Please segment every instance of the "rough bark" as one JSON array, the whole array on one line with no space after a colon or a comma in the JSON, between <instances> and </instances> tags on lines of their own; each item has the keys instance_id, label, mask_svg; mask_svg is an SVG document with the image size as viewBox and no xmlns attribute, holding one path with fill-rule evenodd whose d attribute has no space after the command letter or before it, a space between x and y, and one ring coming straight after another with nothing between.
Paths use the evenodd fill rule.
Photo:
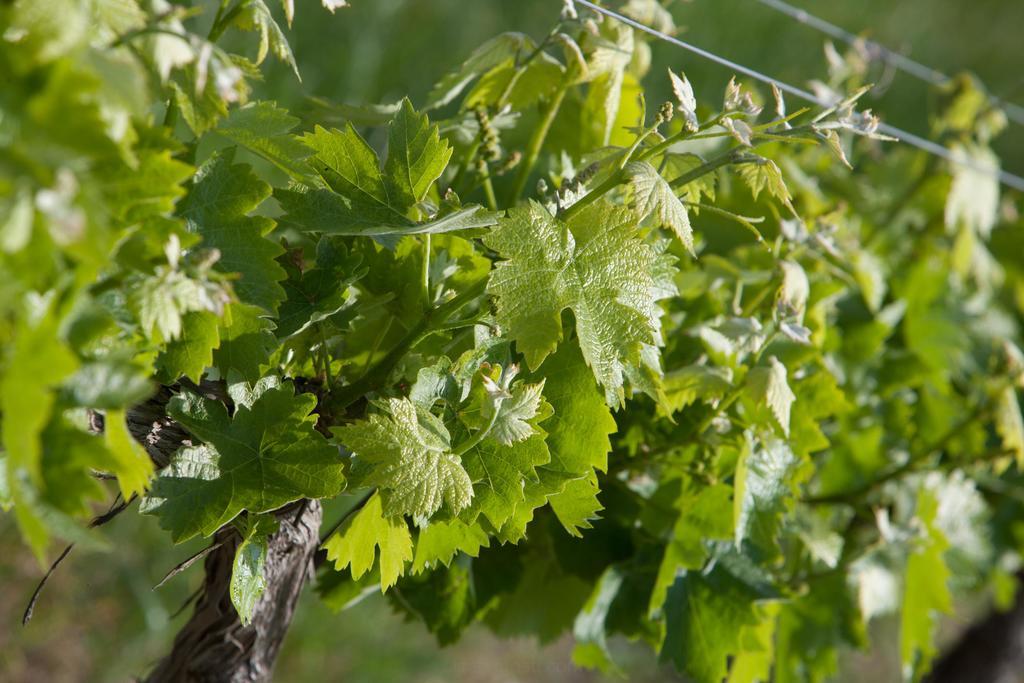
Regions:
<instances>
[{"instance_id":1,"label":"rough bark","mask_svg":"<svg viewBox=\"0 0 1024 683\"><path fill-rule=\"evenodd\" d=\"M264 571L266 590L255 607L250 624L243 627L231 602L229 589L234 557L240 539L234 528L226 527L218 532L211 542L216 548L204 558L205 578L191 617L177 634L171 652L160 661L145 680L150 683L261 683L270 680L275 660L292 620L298 599L305 584L312 575L314 558L319 542L322 508L318 501L303 500L278 512L279 530L270 537ZM133 436L143 445L158 468L165 467L179 447L191 443L189 433L166 414L166 405L175 392L162 386L155 396L128 411L128 427ZM199 385L190 384L189 388L231 406L231 402L220 384L204 382ZM95 412L91 417L93 431L103 432L103 416Z\"/></svg>"},{"instance_id":2,"label":"rough bark","mask_svg":"<svg viewBox=\"0 0 1024 683\"><path fill-rule=\"evenodd\" d=\"M312 561L318 545L322 510L318 501L303 501L279 514L280 528L269 540L265 570L266 590L255 607L251 624L243 627L230 600L229 587L234 556L239 540L237 533L229 528L219 531L213 542L223 544L208 555L205 561L206 578L192 616L176 636L172 650L146 679L147 683L260 683L270 680L274 663L291 621L301 590L312 574Z\"/></svg>"},{"instance_id":3,"label":"rough bark","mask_svg":"<svg viewBox=\"0 0 1024 683\"><path fill-rule=\"evenodd\" d=\"M1017 683L1024 681L1024 592L1018 591L1014 606L1006 612L993 612L967 630L961 637L936 663L931 673L925 680L929 683Z\"/></svg>"}]
</instances>

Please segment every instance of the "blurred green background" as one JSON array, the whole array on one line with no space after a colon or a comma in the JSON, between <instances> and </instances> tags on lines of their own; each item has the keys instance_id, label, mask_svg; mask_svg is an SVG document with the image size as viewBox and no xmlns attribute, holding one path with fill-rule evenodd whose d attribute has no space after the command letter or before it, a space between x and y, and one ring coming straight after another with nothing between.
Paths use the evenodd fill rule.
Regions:
<instances>
[{"instance_id":1,"label":"blurred green background","mask_svg":"<svg viewBox=\"0 0 1024 683\"><path fill-rule=\"evenodd\" d=\"M37 606L35 619L26 629L20 626L21 614L41 571L19 540L9 516L0 517L0 679L6 682L123 681L141 673L165 651L184 616L171 616L202 579L196 566L157 591L151 589L169 569L202 546L196 543L172 548L153 520L129 512L106 527L112 550L106 554L75 552L57 572ZM562 0L352 0L352 7L330 14L320 9L318 0L296 0L296 19L290 35L303 79L300 84L286 67L271 62L257 94L301 108L310 94L350 104L394 101L407 93L420 102L435 80L486 38L509 29L542 36L557 17ZM395 681L539 682L604 680L599 675L575 670L570 663L571 640L542 645L530 640L498 640L476 627L460 643L440 651L425 630L394 615L378 595L337 616L331 613L308 592L279 662L277 680L290 682L340 680L353 683ZM1023 1L1017 0L840 0L812 3L805 0L800 5L852 31L861 32L950 74L969 69L994 93L1024 103ZM751 0L678 0L670 6L684 38L708 49L797 85L826 74L821 35ZM878 98L868 101L887 121L919 133L927 133L929 88L907 76L895 75ZM655 45L650 83L656 94L667 85L661 76L666 66L687 71L700 99L718 100L730 73L669 45ZM620 663L634 681L678 680L672 673L658 667L648 650L616 642ZM857 677L881 681L898 679L898 668L889 651L854 657ZM1010 127L995 144L1008 170L1024 173L1024 126ZM881 623L875 643L891 641L892 624Z\"/></svg>"},{"instance_id":2,"label":"blurred green background","mask_svg":"<svg viewBox=\"0 0 1024 683\"><path fill-rule=\"evenodd\" d=\"M291 38L303 80L299 85L288 68L279 63L270 64L262 93L294 107L300 104L305 93L344 103L394 102L407 94L420 104L438 76L463 60L483 40L502 31L522 31L541 39L557 18L563 0L352 0L351 6L331 16L319 10L317 0L296 0L297 10ZM966 70L979 77L991 93L1024 106L1024 39L1024 2L1013 0L792 0L792 3L846 29L865 36L952 76ZM679 27L681 39L800 87L812 79L824 79L828 72L823 52L825 36L753 0L674 0L668 5ZM863 101L890 123L927 136L929 103L935 97L928 86L907 75L875 68L871 79L880 86ZM669 95L666 67L684 70L694 85L698 100L719 101L732 72L669 44L653 44L648 101L657 103ZM1010 125L994 145L1008 170L1024 175L1024 126Z\"/></svg>"}]
</instances>

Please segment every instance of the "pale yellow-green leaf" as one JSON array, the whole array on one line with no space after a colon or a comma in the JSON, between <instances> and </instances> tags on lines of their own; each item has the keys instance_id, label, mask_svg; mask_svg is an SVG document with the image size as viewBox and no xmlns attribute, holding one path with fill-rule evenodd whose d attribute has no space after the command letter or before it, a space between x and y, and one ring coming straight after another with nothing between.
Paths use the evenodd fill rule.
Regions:
<instances>
[{"instance_id":1,"label":"pale yellow-green leaf","mask_svg":"<svg viewBox=\"0 0 1024 683\"><path fill-rule=\"evenodd\" d=\"M696 108L697 104L692 86L682 71L679 76L669 68L669 74L673 92L675 96L677 104L677 111L683 116L684 124L690 132L698 130L698 123L696 113Z\"/></svg>"},{"instance_id":2,"label":"pale yellow-green leaf","mask_svg":"<svg viewBox=\"0 0 1024 683\"><path fill-rule=\"evenodd\" d=\"M123 499L128 500L132 495L144 493L154 472L152 461L141 445L133 439L127 428L125 410L108 410L106 414L104 433L107 447L116 467L114 471Z\"/></svg>"},{"instance_id":3,"label":"pale yellow-green leaf","mask_svg":"<svg viewBox=\"0 0 1024 683\"><path fill-rule=\"evenodd\" d=\"M784 434L789 435L791 407L796 398L787 381L787 371L785 367L776 357L772 355L768 367L760 366L751 370L747 376L746 385L751 396L757 403L767 405L773 415L782 429Z\"/></svg>"},{"instance_id":4,"label":"pale yellow-green leaf","mask_svg":"<svg viewBox=\"0 0 1024 683\"><path fill-rule=\"evenodd\" d=\"M1024 467L1024 422L1014 386L1007 386L1000 393L996 400L995 424L1004 448L1016 458L1019 467Z\"/></svg>"},{"instance_id":5,"label":"pale yellow-green leaf","mask_svg":"<svg viewBox=\"0 0 1024 683\"><path fill-rule=\"evenodd\" d=\"M974 145L958 145L952 149L953 156L962 162L952 165L953 180L945 205L945 223L950 233L962 226L966 226L983 239L987 239L997 220L999 204L1000 188L997 174L999 170L999 160L991 150L986 147Z\"/></svg>"},{"instance_id":6,"label":"pale yellow-green leaf","mask_svg":"<svg viewBox=\"0 0 1024 683\"><path fill-rule=\"evenodd\" d=\"M373 567L378 549L382 592L395 584L404 571L405 563L413 560L412 539L404 518L397 516L388 516L383 513L381 496L375 492L359 511L349 517L345 522L324 544L328 559L340 570L350 566L353 578L357 580Z\"/></svg>"},{"instance_id":7,"label":"pale yellow-green leaf","mask_svg":"<svg viewBox=\"0 0 1024 683\"><path fill-rule=\"evenodd\" d=\"M335 430L338 439L358 457L361 466L368 470L361 482L365 486L379 486L385 513L392 516L407 514L419 519L428 519L444 505L454 514L470 504L473 493L471 481L459 457L451 452L448 432L441 421L427 411L419 410L408 398L388 400L383 406L387 414L375 413L366 420L361 420Z\"/></svg>"},{"instance_id":8,"label":"pale yellow-green leaf","mask_svg":"<svg viewBox=\"0 0 1024 683\"><path fill-rule=\"evenodd\" d=\"M670 185L651 164L644 162L630 162L625 168L634 196L635 210L638 220L642 220L648 216L653 215L659 224L672 230L690 253L694 253L693 235L689 217L686 209Z\"/></svg>"}]
</instances>

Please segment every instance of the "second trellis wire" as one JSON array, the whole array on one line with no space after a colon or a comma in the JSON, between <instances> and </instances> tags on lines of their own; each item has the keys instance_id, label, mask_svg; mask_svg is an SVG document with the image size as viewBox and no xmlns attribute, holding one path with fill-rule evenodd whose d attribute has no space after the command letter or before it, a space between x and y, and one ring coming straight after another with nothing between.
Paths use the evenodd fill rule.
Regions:
<instances>
[{"instance_id":1,"label":"second trellis wire","mask_svg":"<svg viewBox=\"0 0 1024 683\"><path fill-rule=\"evenodd\" d=\"M826 35L850 45L863 44L871 57L875 57L916 78L929 84L941 86L952 82L950 76L938 70L914 60L877 42L860 37L805 10L794 6L782 0L756 0L762 4ZM1003 109L1009 119L1018 124L1024 125L1024 107L990 94L987 99L994 105Z\"/></svg>"},{"instance_id":2,"label":"second trellis wire","mask_svg":"<svg viewBox=\"0 0 1024 683\"><path fill-rule=\"evenodd\" d=\"M831 103L822 100L810 92L749 68L660 31L614 11L595 4L587 0L572 0L576 4L585 7L670 43L760 82L775 86L781 91L818 106L828 107ZM1020 191L1024 191L1024 177L986 165L976 163L969 159L955 155L948 149L928 139L885 123L881 122L878 127L879 132L957 165L963 166L984 174L996 177L1002 184Z\"/></svg>"}]
</instances>

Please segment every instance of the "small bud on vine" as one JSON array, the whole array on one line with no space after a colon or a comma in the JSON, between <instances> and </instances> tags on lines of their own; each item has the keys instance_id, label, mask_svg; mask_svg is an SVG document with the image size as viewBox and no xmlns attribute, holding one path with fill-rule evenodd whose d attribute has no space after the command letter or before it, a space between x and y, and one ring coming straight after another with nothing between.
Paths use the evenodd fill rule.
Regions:
<instances>
[{"instance_id":1,"label":"small bud on vine","mask_svg":"<svg viewBox=\"0 0 1024 683\"><path fill-rule=\"evenodd\" d=\"M656 125L669 122L672 120L674 113L674 107L672 103L666 100L661 106L656 118Z\"/></svg>"},{"instance_id":2,"label":"small bud on vine","mask_svg":"<svg viewBox=\"0 0 1024 683\"><path fill-rule=\"evenodd\" d=\"M522 159L522 154L520 151L516 150L506 157L503 162L499 165L495 171L495 175L503 175L518 166Z\"/></svg>"}]
</instances>

